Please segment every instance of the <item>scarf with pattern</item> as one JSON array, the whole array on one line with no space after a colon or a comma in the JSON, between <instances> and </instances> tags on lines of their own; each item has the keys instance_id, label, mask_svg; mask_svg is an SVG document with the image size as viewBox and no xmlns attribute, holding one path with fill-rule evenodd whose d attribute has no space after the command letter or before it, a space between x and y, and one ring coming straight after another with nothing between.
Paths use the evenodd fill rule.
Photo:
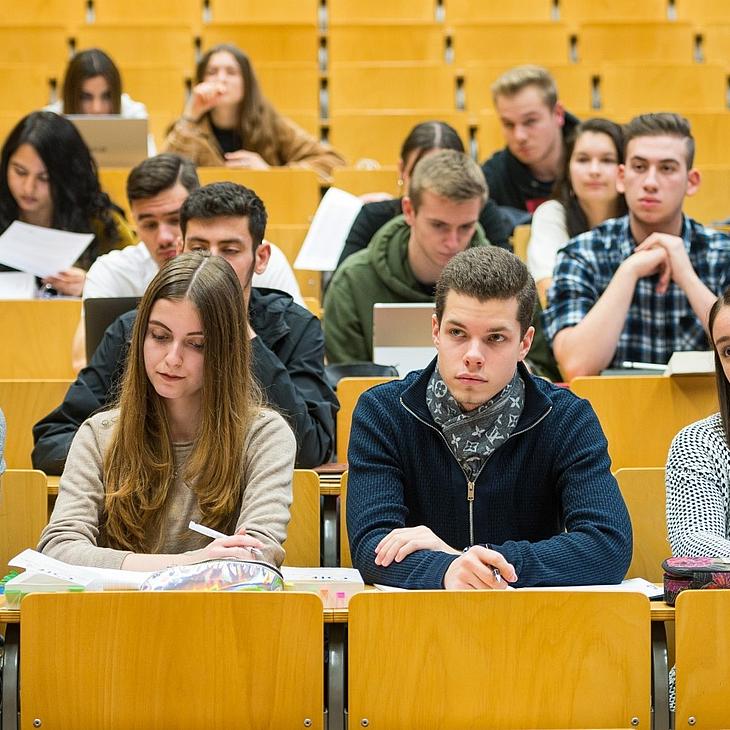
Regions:
<instances>
[{"instance_id":1,"label":"scarf with pattern","mask_svg":"<svg viewBox=\"0 0 730 730\"><path fill-rule=\"evenodd\" d=\"M463 411L447 387L436 367L428 383L426 397L427 406L436 424L440 427L450 449L470 480L474 480L488 458L510 435L516 426L523 408L525 385L517 369L512 379L502 390L485 403L470 411Z\"/></svg>"}]
</instances>

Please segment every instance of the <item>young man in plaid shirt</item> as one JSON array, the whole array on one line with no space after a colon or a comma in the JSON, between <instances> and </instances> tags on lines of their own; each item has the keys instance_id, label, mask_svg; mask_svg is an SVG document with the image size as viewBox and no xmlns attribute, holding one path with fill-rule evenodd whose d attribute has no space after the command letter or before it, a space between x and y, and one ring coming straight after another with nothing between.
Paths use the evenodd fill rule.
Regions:
<instances>
[{"instance_id":1,"label":"young man in plaid shirt","mask_svg":"<svg viewBox=\"0 0 730 730\"><path fill-rule=\"evenodd\" d=\"M608 366L619 367L624 360L665 364L674 351L708 349L706 330L708 312L716 297L730 285L730 238L696 222L682 213L683 197L694 194L700 186L700 172L693 167L694 143L688 121L675 113L637 115L625 128L625 164L620 165L617 189L625 195L630 214L621 218L608 220L596 228L574 238L559 252L544 318L546 336L551 339L554 353L566 381L578 375L595 375Z\"/></svg>"}]
</instances>

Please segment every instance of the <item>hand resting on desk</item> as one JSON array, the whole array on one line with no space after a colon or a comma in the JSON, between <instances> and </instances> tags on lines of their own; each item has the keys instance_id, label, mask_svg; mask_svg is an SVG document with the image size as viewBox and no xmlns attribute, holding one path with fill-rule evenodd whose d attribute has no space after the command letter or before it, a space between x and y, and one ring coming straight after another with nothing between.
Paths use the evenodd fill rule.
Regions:
<instances>
[{"instance_id":1,"label":"hand resting on desk","mask_svg":"<svg viewBox=\"0 0 730 730\"><path fill-rule=\"evenodd\" d=\"M444 576L444 588L449 589L506 589L510 583L517 581L517 576L513 566L507 562L503 555L496 551L477 545L472 547L451 563ZM500 572L500 579L495 575L494 568Z\"/></svg>"}]
</instances>

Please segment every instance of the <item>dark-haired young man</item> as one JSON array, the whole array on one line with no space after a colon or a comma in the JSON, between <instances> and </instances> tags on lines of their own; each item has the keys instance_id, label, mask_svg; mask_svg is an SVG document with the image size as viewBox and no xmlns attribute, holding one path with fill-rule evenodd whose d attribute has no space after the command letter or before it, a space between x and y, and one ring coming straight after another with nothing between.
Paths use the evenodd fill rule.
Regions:
<instances>
[{"instance_id":1,"label":"dark-haired young man","mask_svg":"<svg viewBox=\"0 0 730 730\"><path fill-rule=\"evenodd\" d=\"M536 301L535 285L524 264L511 254L495 247L477 247L456 255L445 267L437 283L433 335L438 357L424 370L370 390L361 397L354 414L350 441L347 522L353 562L366 581L415 589L569 585L618 583L624 576L632 555L631 525L621 494L611 473L606 440L590 405L567 390L530 375L523 363L535 333L530 324Z\"/></svg>"},{"instance_id":2,"label":"dark-haired young man","mask_svg":"<svg viewBox=\"0 0 730 730\"><path fill-rule=\"evenodd\" d=\"M333 449L334 419L338 403L324 376L324 341L319 320L281 291L251 287L253 274L265 272L270 254L270 245L263 240L267 218L264 204L253 191L240 185L225 182L209 184L192 192L180 208L180 224L185 250L207 250L226 259L235 270L243 288L249 314L253 370L267 400L288 419L297 439L296 466L306 468L317 466L329 460ZM121 316L110 326L90 362L71 386L62 404L34 427L35 445L32 456L34 466L50 474L61 474L72 439L81 423L93 413L111 402L121 377L136 311Z\"/></svg>"},{"instance_id":3,"label":"dark-haired young man","mask_svg":"<svg viewBox=\"0 0 730 730\"><path fill-rule=\"evenodd\" d=\"M551 339L555 356L566 381L578 375L593 375L610 366L619 368L624 361L666 364L674 351L709 349L706 332L708 313L717 296L730 285L730 238L682 214L684 197L698 191L701 173L693 167L694 143L688 121L675 113L637 115L624 129L625 163L619 166L617 189L625 195L629 215L608 221L573 239L559 252L544 318L546 336Z\"/></svg>"}]
</instances>

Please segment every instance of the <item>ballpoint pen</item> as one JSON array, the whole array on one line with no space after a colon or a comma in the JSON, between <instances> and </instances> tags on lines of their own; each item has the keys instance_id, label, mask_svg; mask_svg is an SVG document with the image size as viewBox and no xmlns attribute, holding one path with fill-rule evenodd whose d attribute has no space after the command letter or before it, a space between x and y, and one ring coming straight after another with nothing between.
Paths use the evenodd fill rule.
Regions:
<instances>
[{"instance_id":1,"label":"ballpoint pen","mask_svg":"<svg viewBox=\"0 0 730 730\"><path fill-rule=\"evenodd\" d=\"M215 539L229 537L223 533L195 522L191 520L188 525L189 529L211 538ZM246 547L254 556L263 557L262 551L257 548L246 546Z\"/></svg>"}]
</instances>

